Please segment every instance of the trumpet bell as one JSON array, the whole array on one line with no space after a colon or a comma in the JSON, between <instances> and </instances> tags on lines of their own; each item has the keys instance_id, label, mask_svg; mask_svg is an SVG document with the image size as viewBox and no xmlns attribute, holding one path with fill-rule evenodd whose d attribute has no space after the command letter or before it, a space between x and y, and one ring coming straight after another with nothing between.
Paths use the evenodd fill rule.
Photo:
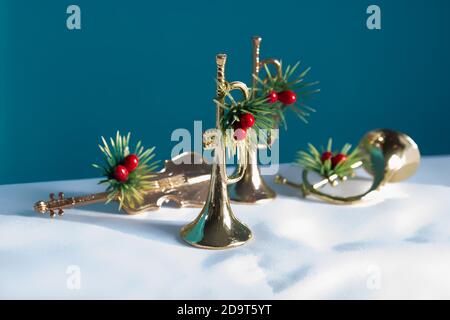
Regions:
<instances>
[{"instance_id":1,"label":"trumpet bell","mask_svg":"<svg viewBox=\"0 0 450 320\"><path fill-rule=\"evenodd\" d=\"M215 163L212 168L210 188L206 202L201 212L194 221L184 226L180 232L182 239L193 246L205 249L225 249L235 247L243 244L252 238L252 234L249 228L235 217L230 205L227 190L227 184L225 176L226 172L223 163L219 164ZM218 150L218 152L224 153L224 150Z\"/></svg>"},{"instance_id":2,"label":"trumpet bell","mask_svg":"<svg viewBox=\"0 0 450 320\"><path fill-rule=\"evenodd\" d=\"M248 161L243 178L236 183L228 186L228 190L231 200L238 203L245 203L249 204L256 203L263 203L276 198L276 194L267 184L261 175L257 160L257 149L248 151L247 158L248 156Z\"/></svg>"},{"instance_id":3,"label":"trumpet bell","mask_svg":"<svg viewBox=\"0 0 450 320\"><path fill-rule=\"evenodd\" d=\"M250 240L252 235L250 229L243 224L236 218L234 216L231 210L229 207L224 209L229 212L223 212L224 215L229 215L230 219L227 221L222 220L219 223L213 219L207 219L211 216L210 213L211 208L206 208L196 220L185 226L181 230L181 236L184 241L195 247L206 249L215 249L220 250L239 246Z\"/></svg>"},{"instance_id":4,"label":"trumpet bell","mask_svg":"<svg viewBox=\"0 0 450 320\"><path fill-rule=\"evenodd\" d=\"M379 179L381 184L388 182L397 182L405 180L414 174L418 169L420 162L420 152L416 143L406 134L396 131L388 129L377 129L367 133L360 141L359 148L362 153L364 169L374 177Z\"/></svg>"},{"instance_id":5,"label":"trumpet bell","mask_svg":"<svg viewBox=\"0 0 450 320\"><path fill-rule=\"evenodd\" d=\"M203 209L199 216L192 222L182 228L180 233L183 240L193 246L204 249L225 249L239 246L251 239L252 235L250 229L235 217L228 202L223 202L218 204L210 201Z\"/></svg>"}]
</instances>

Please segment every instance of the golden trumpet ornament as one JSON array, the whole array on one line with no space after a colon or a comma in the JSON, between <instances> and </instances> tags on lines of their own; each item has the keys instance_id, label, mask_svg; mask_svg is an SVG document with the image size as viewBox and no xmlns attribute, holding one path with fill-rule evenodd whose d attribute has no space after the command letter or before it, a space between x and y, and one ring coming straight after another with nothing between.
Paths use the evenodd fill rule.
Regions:
<instances>
[{"instance_id":1,"label":"golden trumpet ornament","mask_svg":"<svg viewBox=\"0 0 450 320\"><path fill-rule=\"evenodd\" d=\"M303 184L294 183L281 176L275 177L275 182L279 184L284 184L299 189L304 197L310 195L325 201L335 204L351 204L366 200L372 193L378 190L385 184L389 182L397 182L405 180L414 174L418 168L420 163L420 152L416 143L406 134L396 131L388 129L379 129L368 132L361 140L358 147L363 159L352 166L355 169L362 166L373 178L372 184L368 190L360 194L346 197L335 196L319 191L322 187L329 183L333 184L337 181L337 177L329 177L317 183L313 184L308 180L308 170L303 170L302 177Z\"/></svg>"},{"instance_id":2,"label":"golden trumpet ornament","mask_svg":"<svg viewBox=\"0 0 450 320\"><path fill-rule=\"evenodd\" d=\"M245 148L238 147L238 164L236 172L231 176L227 176L225 162L225 148L224 139L221 129L221 121L224 111L219 104L224 102L225 96L224 88L230 91L236 89L241 91L247 100L249 97L249 91L246 85L240 82L233 82L229 83L225 81L225 67L227 56L223 54L216 55L217 71L217 84L216 129L206 131L203 138L204 149L213 149L213 160L208 195L203 209L195 220L182 228L180 233L183 240L196 247L210 249L225 249L235 247L243 244L249 240L252 236L250 229L236 218L231 208L227 189L227 185L237 182L243 177L246 165L246 157Z\"/></svg>"},{"instance_id":3,"label":"golden trumpet ornament","mask_svg":"<svg viewBox=\"0 0 450 320\"><path fill-rule=\"evenodd\" d=\"M228 186L228 190L231 200L240 203L259 203L274 199L276 197L276 193L269 187L262 177L258 164L258 149L267 148L267 145L263 144L258 144L258 148L248 149L247 156L248 161L243 178L236 183ZM257 78L262 67L269 64L275 65L278 77L282 77L282 69L280 61L273 59L267 59L260 61L260 45L262 38L257 36L253 37L253 74L252 96L254 96L258 85Z\"/></svg>"}]
</instances>

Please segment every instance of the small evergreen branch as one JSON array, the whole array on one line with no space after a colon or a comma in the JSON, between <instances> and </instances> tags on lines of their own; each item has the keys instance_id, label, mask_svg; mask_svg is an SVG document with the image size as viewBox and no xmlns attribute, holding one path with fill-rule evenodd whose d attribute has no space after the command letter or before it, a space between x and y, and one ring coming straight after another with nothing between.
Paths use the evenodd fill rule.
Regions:
<instances>
[{"instance_id":1,"label":"small evergreen branch","mask_svg":"<svg viewBox=\"0 0 450 320\"><path fill-rule=\"evenodd\" d=\"M248 113L254 115L255 123L252 128L259 134L260 130L268 131L276 127L276 117L281 115L281 111L274 104L268 103L266 98L261 97L259 98L251 98L251 99L238 102L231 102L231 104L225 104L215 101L221 107L226 111L221 121L221 126L223 131L234 128L239 123L241 115Z\"/></svg>"},{"instance_id":2,"label":"small evergreen branch","mask_svg":"<svg viewBox=\"0 0 450 320\"><path fill-rule=\"evenodd\" d=\"M277 118L285 118L280 108L276 104L270 103L266 97L259 97L246 99L238 102L234 99L226 87L221 88L229 102L221 102L215 99L214 102L220 107L224 109L224 114L220 121L221 129L224 134L225 139L232 144L232 133L235 128L239 126L241 116L245 114L251 114L254 118L254 125L246 131L248 131L246 142L248 148L256 148L257 141L256 137L265 141L269 140L267 136L277 125ZM254 133L250 132L254 129Z\"/></svg>"},{"instance_id":3,"label":"small evergreen branch","mask_svg":"<svg viewBox=\"0 0 450 320\"><path fill-rule=\"evenodd\" d=\"M333 151L332 146L332 140L330 137L326 149L322 147L322 152L319 152L317 148L311 144L308 144L308 151L298 151L295 163L300 166L308 170L315 171L323 177L328 179L333 175L337 175L341 180L354 175L354 165L361 160L361 155L358 148L354 148L354 150L350 151L352 146L347 143L342 147L340 151ZM336 157L341 157L342 161L337 161Z\"/></svg>"},{"instance_id":4,"label":"small evergreen branch","mask_svg":"<svg viewBox=\"0 0 450 320\"><path fill-rule=\"evenodd\" d=\"M289 90L295 92L297 98L297 102L290 105L286 105L280 102L275 103L283 114L288 109L292 110L303 122L308 123L307 119L315 109L305 104L305 100L311 95L320 92L320 89L309 89L319 84L319 81L310 82L306 82L305 79L311 68L308 68L300 72L296 76L296 71L299 69L300 61L292 66L290 65L283 71L281 76L277 75L272 75L267 65L264 65L266 76L264 79L254 76L260 86L257 90L259 96L266 97L273 91L278 93ZM281 123L286 128L286 122L284 117L278 117L277 121Z\"/></svg>"},{"instance_id":5,"label":"small evergreen branch","mask_svg":"<svg viewBox=\"0 0 450 320\"><path fill-rule=\"evenodd\" d=\"M146 192L156 187L155 183L151 182L150 178L154 177L159 161L153 160L155 156L154 152L155 146L149 149L145 149L140 140L136 145L133 153L139 158L139 163L136 169L129 173L127 180L122 182L115 179L114 172L117 166L124 163L125 158L131 154L129 142L131 134L129 133L125 136L121 136L118 130L115 139L111 138L109 145L105 138L101 137L103 145L98 145L105 158L105 165L92 164L94 167L100 170L105 178L98 183L108 185L106 190L108 193L107 203L115 200L119 200L119 210L125 205L130 208L138 206L143 200Z\"/></svg>"}]
</instances>

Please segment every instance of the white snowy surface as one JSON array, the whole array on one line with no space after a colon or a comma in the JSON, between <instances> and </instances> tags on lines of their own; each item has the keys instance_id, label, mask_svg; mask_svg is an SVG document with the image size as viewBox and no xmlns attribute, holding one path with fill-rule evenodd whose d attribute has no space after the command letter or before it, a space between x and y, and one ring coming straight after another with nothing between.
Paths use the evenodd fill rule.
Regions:
<instances>
[{"instance_id":1,"label":"white snowy surface","mask_svg":"<svg viewBox=\"0 0 450 320\"><path fill-rule=\"evenodd\" d=\"M136 216L129 216L117 212L116 205L95 205L66 211L66 215L53 219L33 213L32 206L35 201L46 198L49 192L63 191L68 195L79 195L103 190L94 179L0 186L0 298L74 299L133 299L326 299L330 298L347 299L450 298L450 157L429 157L424 159L418 173L406 182L388 185L379 193L374 201L352 206L337 206L298 197L296 191L282 186L273 186L272 177L266 178L279 194L275 201L262 205L233 205L234 213L252 229L254 238L245 246L223 251L210 251L186 246L179 237L179 228L195 218L200 209L184 209L166 208ZM291 178L298 176L298 169L284 164L280 172ZM70 266L76 266L80 272L80 288L75 290L70 285L76 274Z\"/></svg>"}]
</instances>

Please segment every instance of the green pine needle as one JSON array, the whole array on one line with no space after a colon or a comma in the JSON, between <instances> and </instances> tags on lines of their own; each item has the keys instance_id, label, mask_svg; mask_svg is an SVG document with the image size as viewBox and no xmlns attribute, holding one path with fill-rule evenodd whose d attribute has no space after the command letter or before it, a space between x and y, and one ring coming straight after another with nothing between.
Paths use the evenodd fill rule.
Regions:
<instances>
[{"instance_id":1,"label":"green pine needle","mask_svg":"<svg viewBox=\"0 0 450 320\"><path fill-rule=\"evenodd\" d=\"M100 170L105 178L98 183L101 184L108 184L107 189L108 195L106 204L114 200L119 200L119 210L124 206L131 208L137 207L143 200L146 192L154 188L154 184L150 183L148 180L155 176L155 171L157 170L159 161L151 161L155 156L154 151L155 147L148 149L144 149L140 140L136 145L134 149L134 154L139 158L139 165L134 171L129 173L128 179L124 182L117 181L114 177L114 171L117 165L122 164L127 156L131 153L129 144L131 135L129 132L126 136L121 136L118 130L115 139L111 138L109 145L105 138L101 137L102 143L99 147L103 154L105 159L105 165L92 164L94 167Z\"/></svg>"},{"instance_id":2,"label":"green pine needle","mask_svg":"<svg viewBox=\"0 0 450 320\"><path fill-rule=\"evenodd\" d=\"M333 151L333 140L329 138L326 149L322 148L322 153L313 145L308 143L308 152L303 151L301 150L297 152L297 157L295 160L296 164L308 170L314 171L325 178L329 178L335 174L341 179L354 175L353 165L361 160L361 155L358 147L351 151L351 145L347 143L338 151ZM333 168L331 159L328 159L322 162L322 154L325 151L331 152L335 155L339 153L346 155L347 159L339 163Z\"/></svg>"},{"instance_id":3,"label":"green pine needle","mask_svg":"<svg viewBox=\"0 0 450 320\"><path fill-rule=\"evenodd\" d=\"M232 134L234 130L234 127L238 125L241 116L245 114L250 114L254 116L255 122L251 130L255 130L254 134L249 134L250 131L248 131L246 142L247 147L250 149L256 147L257 141L256 136L264 141L267 141L271 131L277 127L278 118L285 119L280 109L277 104L270 103L266 97L254 97L238 102L232 97L229 91L226 87L221 88L230 102L221 102L215 99L214 102L220 107L224 109L224 115L220 122L222 131L224 132L224 138L228 141L227 145L231 146L233 142Z\"/></svg>"},{"instance_id":4,"label":"green pine needle","mask_svg":"<svg viewBox=\"0 0 450 320\"><path fill-rule=\"evenodd\" d=\"M280 113L282 114L289 109L295 113L298 118L307 123L307 119L310 115L310 112L315 112L314 109L304 104L307 97L313 94L320 92L320 89L306 90L305 89L316 85L320 82L315 81L313 82L305 82L305 79L311 68L308 68L302 71L301 70L297 76L294 75L299 68L300 64L300 61L293 66L290 65L283 71L281 76L275 75L274 77L266 64L264 66L266 77L262 79L256 76L253 77L262 88L257 88L257 91L261 97L267 97L270 92L274 91L278 93L283 91L290 90L295 92L297 96L297 103L290 105L285 105L278 101L275 105L280 109ZM286 122L284 117L277 116L276 121L286 128Z\"/></svg>"}]
</instances>

